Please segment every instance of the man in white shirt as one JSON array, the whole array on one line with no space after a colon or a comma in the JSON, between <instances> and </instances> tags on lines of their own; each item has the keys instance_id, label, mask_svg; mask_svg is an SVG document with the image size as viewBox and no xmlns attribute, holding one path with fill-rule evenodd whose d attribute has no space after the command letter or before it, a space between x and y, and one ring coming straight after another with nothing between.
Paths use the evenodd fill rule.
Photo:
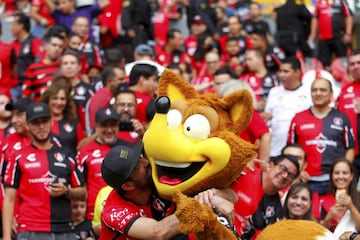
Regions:
<instances>
[{"instance_id":1,"label":"man in white shirt","mask_svg":"<svg viewBox=\"0 0 360 240\"><path fill-rule=\"evenodd\" d=\"M279 78L282 85L271 89L269 93L264 113L262 113L263 118L267 121L270 128L272 136L271 143L271 149L270 156L276 156L280 154L282 148L286 145L288 132L291 120L296 113L309 108L312 104L310 94L310 88L303 86L301 82L301 65L299 60L295 57L291 57L284 60L280 66L279 73Z\"/></svg>"}]
</instances>

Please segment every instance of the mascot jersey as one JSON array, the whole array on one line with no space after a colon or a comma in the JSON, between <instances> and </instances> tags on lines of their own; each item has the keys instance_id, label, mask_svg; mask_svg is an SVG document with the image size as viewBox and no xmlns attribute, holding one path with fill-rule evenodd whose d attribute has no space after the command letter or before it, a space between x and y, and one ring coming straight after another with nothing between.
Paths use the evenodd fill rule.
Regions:
<instances>
[{"instance_id":1,"label":"mascot jersey","mask_svg":"<svg viewBox=\"0 0 360 240\"><path fill-rule=\"evenodd\" d=\"M235 204L235 217L234 224L242 239L252 239L252 236L256 235L269 224L276 222L276 220L283 217L281 203L278 194L270 196L264 193L261 182L261 168L255 167L254 171L249 170L248 168L244 169L244 173L231 187L237 195L239 199Z\"/></svg>"},{"instance_id":2,"label":"mascot jersey","mask_svg":"<svg viewBox=\"0 0 360 240\"><path fill-rule=\"evenodd\" d=\"M137 240L134 238L130 238L127 234L131 226L138 218L143 217L147 217L152 218L159 221L163 218L172 214L175 210L175 206L168 201L161 199L158 195L154 193L151 200L149 205L145 206L140 206L126 199L119 195L116 191L112 190L106 201L101 217L102 230L100 237L101 240L113 239L122 240ZM175 239L187 239L187 237L183 235L180 235L179 238L172 238Z\"/></svg>"}]
</instances>

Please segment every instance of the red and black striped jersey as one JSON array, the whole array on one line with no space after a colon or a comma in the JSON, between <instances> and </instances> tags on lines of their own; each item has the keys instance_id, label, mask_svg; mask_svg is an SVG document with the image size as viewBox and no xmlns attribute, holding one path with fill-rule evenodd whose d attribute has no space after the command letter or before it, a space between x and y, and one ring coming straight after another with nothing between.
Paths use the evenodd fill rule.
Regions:
<instances>
[{"instance_id":1,"label":"red and black striped jersey","mask_svg":"<svg viewBox=\"0 0 360 240\"><path fill-rule=\"evenodd\" d=\"M29 97L33 97L34 102L40 101L41 95L51 83L53 76L59 69L60 61L52 64L46 64L42 61L31 64L26 70L25 76L22 88L22 95Z\"/></svg>"}]
</instances>

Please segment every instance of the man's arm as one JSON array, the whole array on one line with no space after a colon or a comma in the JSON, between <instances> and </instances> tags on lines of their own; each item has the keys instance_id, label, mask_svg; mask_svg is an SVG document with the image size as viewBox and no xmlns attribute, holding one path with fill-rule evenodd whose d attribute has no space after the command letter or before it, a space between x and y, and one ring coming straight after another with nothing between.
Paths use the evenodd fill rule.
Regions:
<instances>
[{"instance_id":1,"label":"man's arm","mask_svg":"<svg viewBox=\"0 0 360 240\"><path fill-rule=\"evenodd\" d=\"M345 158L349 160L350 162L354 162L353 161L355 157L354 148L349 148L351 149L347 149L345 154Z\"/></svg>"},{"instance_id":2,"label":"man's arm","mask_svg":"<svg viewBox=\"0 0 360 240\"><path fill-rule=\"evenodd\" d=\"M308 39L314 41L314 40L316 36L318 21L319 20L315 17L312 17L311 22L310 29L310 33Z\"/></svg>"},{"instance_id":3,"label":"man's arm","mask_svg":"<svg viewBox=\"0 0 360 240\"><path fill-rule=\"evenodd\" d=\"M14 211L15 201L16 197L17 189L13 188L5 188L5 197L3 203L2 215L3 227L3 240L11 240L12 230L12 226Z\"/></svg>"},{"instance_id":4,"label":"man's arm","mask_svg":"<svg viewBox=\"0 0 360 240\"><path fill-rule=\"evenodd\" d=\"M160 221L157 221L153 219L145 217L141 217L134 222L131 226L127 234L129 236L133 238L148 240L158 239L159 240L165 239L169 239L175 236L180 233L179 230L179 222L176 216L173 214L167 217L166 217Z\"/></svg>"},{"instance_id":5,"label":"man's arm","mask_svg":"<svg viewBox=\"0 0 360 240\"><path fill-rule=\"evenodd\" d=\"M352 38L353 22L353 18L350 14L349 16L346 16L345 21L345 29L344 38L343 40L345 44L347 44L351 43Z\"/></svg>"},{"instance_id":6,"label":"man's arm","mask_svg":"<svg viewBox=\"0 0 360 240\"><path fill-rule=\"evenodd\" d=\"M54 12L56 7L53 1L51 0L45 0L45 3L48 8L50 13L53 13Z\"/></svg>"},{"instance_id":7,"label":"man's arm","mask_svg":"<svg viewBox=\"0 0 360 240\"><path fill-rule=\"evenodd\" d=\"M260 137L259 142L259 153L258 157L260 160L264 160L266 161L270 159L270 155L271 139L271 133L269 132L267 132Z\"/></svg>"}]
</instances>

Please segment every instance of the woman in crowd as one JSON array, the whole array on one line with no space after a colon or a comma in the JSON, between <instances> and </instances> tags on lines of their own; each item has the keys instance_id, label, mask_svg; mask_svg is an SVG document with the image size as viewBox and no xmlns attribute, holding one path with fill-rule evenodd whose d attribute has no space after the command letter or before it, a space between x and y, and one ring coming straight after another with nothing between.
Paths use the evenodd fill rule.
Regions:
<instances>
[{"instance_id":1,"label":"woman in crowd","mask_svg":"<svg viewBox=\"0 0 360 240\"><path fill-rule=\"evenodd\" d=\"M284 204L284 217L287 219L296 219L311 220L315 220L312 216L312 195L313 197L312 191L307 184L302 182L299 182L292 185L289 190L286 198Z\"/></svg>"},{"instance_id":2,"label":"woman in crowd","mask_svg":"<svg viewBox=\"0 0 360 240\"><path fill-rule=\"evenodd\" d=\"M80 124L77 118L76 112L76 106L71 95L71 90L64 84L60 81L54 81L47 89L44 93L42 97L42 101L48 104L51 113L53 124L51 131L54 136L58 139L61 145L66 147L73 151L74 154L76 154L76 148L78 143L86 136L83 128Z\"/></svg>"},{"instance_id":3,"label":"woman in crowd","mask_svg":"<svg viewBox=\"0 0 360 240\"><path fill-rule=\"evenodd\" d=\"M313 213L323 226L334 232L334 235L338 236L346 231L355 231L360 229L359 196L356 189L354 170L351 162L344 158L340 158L333 163L330 170L330 187L331 191L327 195L319 196L314 196L313 203Z\"/></svg>"}]
</instances>

